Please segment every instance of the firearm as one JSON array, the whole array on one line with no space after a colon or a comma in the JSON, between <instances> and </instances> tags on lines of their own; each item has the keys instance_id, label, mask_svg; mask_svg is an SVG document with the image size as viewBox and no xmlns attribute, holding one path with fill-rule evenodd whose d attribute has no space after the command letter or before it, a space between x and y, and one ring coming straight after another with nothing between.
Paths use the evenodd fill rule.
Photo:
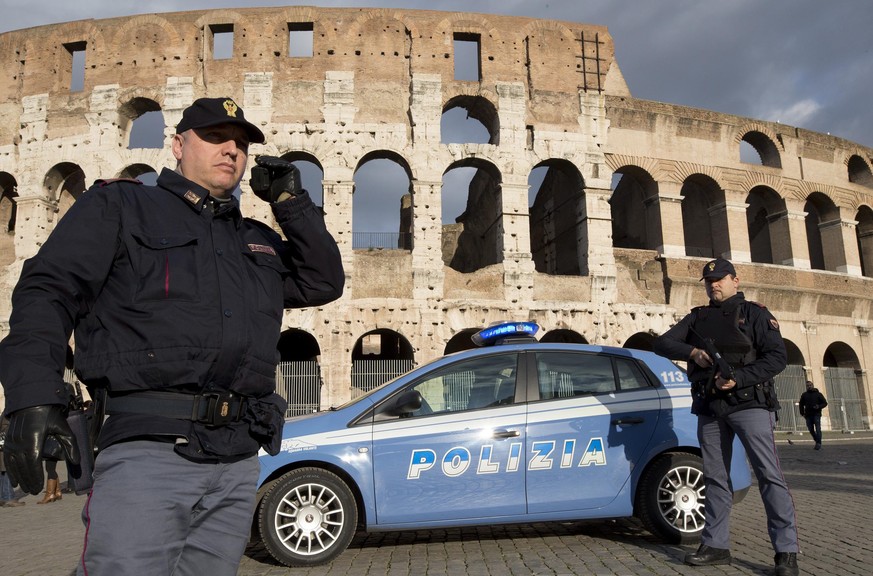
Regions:
<instances>
[{"instance_id":1,"label":"firearm","mask_svg":"<svg viewBox=\"0 0 873 576\"><path fill-rule=\"evenodd\" d=\"M689 326L689 330L703 342L703 348L712 360L714 369L705 386L705 393L708 395L714 394L718 391L715 386L716 373L726 380L735 380L734 368L724 358L716 347L713 339L704 337L697 332L693 327Z\"/></svg>"}]
</instances>

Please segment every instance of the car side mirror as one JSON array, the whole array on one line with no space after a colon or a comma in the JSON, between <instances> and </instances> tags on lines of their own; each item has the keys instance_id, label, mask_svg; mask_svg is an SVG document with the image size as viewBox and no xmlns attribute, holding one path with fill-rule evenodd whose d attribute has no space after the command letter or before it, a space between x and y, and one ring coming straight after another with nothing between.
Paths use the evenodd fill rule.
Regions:
<instances>
[{"instance_id":1,"label":"car side mirror","mask_svg":"<svg viewBox=\"0 0 873 576\"><path fill-rule=\"evenodd\" d=\"M396 398L385 411L386 414L393 416L402 416L410 414L420 409L423 402L422 394L416 390L407 390L396 397Z\"/></svg>"}]
</instances>

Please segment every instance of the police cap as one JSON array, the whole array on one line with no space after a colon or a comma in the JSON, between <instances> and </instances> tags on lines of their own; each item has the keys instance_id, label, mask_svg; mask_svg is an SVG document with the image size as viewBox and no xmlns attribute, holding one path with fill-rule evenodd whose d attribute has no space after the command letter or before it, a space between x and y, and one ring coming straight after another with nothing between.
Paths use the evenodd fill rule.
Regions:
<instances>
[{"instance_id":1,"label":"police cap","mask_svg":"<svg viewBox=\"0 0 873 576\"><path fill-rule=\"evenodd\" d=\"M193 104L183 111L182 119L176 127L176 132L181 133L190 129L204 128L224 124L231 124L241 126L247 132L250 143L265 143L265 137L261 130L245 119L243 110L229 97L221 98L202 98L195 100Z\"/></svg>"},{"instance_id":2,"label":"police cap","mask_svg":"<svg viewBox=\"0 0 873 576\"><path fill-rule=\"evenodd\" d=\"M717 281L729 274L732 276L736 277L736 272L734 266L727 260L720 257L705 264L703 268L701 280L710 280Z\"/></svg>"}]
</instances>

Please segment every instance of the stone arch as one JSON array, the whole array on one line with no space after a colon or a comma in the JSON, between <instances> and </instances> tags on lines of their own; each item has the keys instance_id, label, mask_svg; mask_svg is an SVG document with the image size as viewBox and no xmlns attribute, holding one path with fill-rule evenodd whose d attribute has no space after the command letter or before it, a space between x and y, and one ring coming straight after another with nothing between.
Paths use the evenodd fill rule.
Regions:
<instances>
[{"instance_id":1,"label":"stone arch","mask_svg":"<svg viewBox=\"0 0 873 576\"><path fill-rule=\"evenodd\" d=\"M351 351L352 370L351 375L352 398L359 395L411 369L415 360L413 348L409 341L399 332L385 328L377 328L362 335L355 343Z\"/></svg>"},{"instance_id":2,"label":"stone arch","mask_svg":"<svg viewBox=\"0 0 873 576\"><path fill-rule=\"evenodd\" d=\"M613 247L618 248L645 249L656 249L660 242L662 225L657 201L658 185L651 173L639 166L628 165L617 168L613 173L621 177L616 183L609 201L611 207Z\"/></svg>"},{"instance_id":3,"label":"stone arch","mask_svg":"<svg viewBox=\"0 0 873 576\"><path fill-rule=\"evenodd\" d=\"M571 329L559 328L558 328L545 332L540 339L540 342L547 343L563 343L584 344L588 344L587 339L581 334Z\"/></svg>"},{"instance_id":4,"label":"stone arch","mask_svg":"<svg viewBox=\"0 0 873 576\"><path fill-rule=\"evenodd\" d=\"M123 178L136 179L148 185L153 185L157 177L158 173L156 169L149 165L144 163L137 163L126 166L118 175L119 178Z\"/></svg>"},{"instance_id":5,"label":"stone arch","mask_svg":"<svg viewBox=\"0 0 873 576\"><path fill-rule=\"evenodd\" d=\"M649 351L653 351L653 344L656 336L650 331L645 332L639 332L634 334L624 343L623 347Z\"/></svg>"},{"instance_id":6,"label":"stone arch","mask_svg":"<svg viewBox=\"0 0 873 576\"><path fill-rule=\"evenodd\" d=\"M587 259L588 237L586 225L587 209L585 202L585 184L583 176L576 166L567 160L557 159L548 159L534 167L546 166L548 171L530 206L530 227L531 251L536 271L554 275L587 275Z\"/></svg>"},{"instance_id":7,"label":"stone arch","mask_svg":"<svg viewBox=\"0 0 873 576\"><path fill-rule=\"evenodd\" d=\"M806 361L800 348L791 340L783 338L787 355L787 364L791 365L806 366Z\"/></svg>"},{"instance_id":8,"label":"stone arch","mask_svg":"<svg viewBox=\"0 0 873 576\"><path fill-rule=\"evenodd\" d=\"M468 273L503 261L503 222L502 173L493 163L480 158L466 158L453 163L445 170L444 175L457 168L470 168L475 169L469 184L467 192L466 206L462 213L455 218L456 226L443 226L443 259L448 266L459 272ZM443 198L447 194L443 189Z\"/></svg>"},{"instance_id":9,"label":"stone arch","mask_svg":"<svg viewBox=\"0 0 873 576\"><path fill-rule=\"evenodd\" d=\"M62 217L73 203L77 200L86 189L85 180L85 173L79 165L69 162L61 162L52 167L46 175L43 184L46 197L57 204L58 218Z\"/></svg>"},{"instance_id":10,"label":"stone arch","mask_svg":"<svg viewBox=\"0 0 873 576\"><path fill-rule=\"evenodd\" d=\"M873 209L867 205L862 205L858 208L855 219L857 221L856 232L862 275L868 277L873 277Z\"/></svg>"},{"instance_id":11,"label":"stone arch","mask_svg":"<svg viewBox=\"0 0 873 576\"><path fill-rule=\"evenodd\" d=\"M414 210L413 181L411 168L404 158L396 152L389 150L375 150L363 156L358 163L354 173L355 184L352 199L353 248L364 249L383 248L413 250ZM385 218L386 214L398 214L397 218ZM402 182L404 175L407 182ZM375 162L379 164L366 165Z\"/></svg>"},{"instance_id":12,"label":"stone arch","mask_svg":"<svg viewBox=\"0 0 873 576\"><path fill-rule=\"evenodd\" d=\"M443 353L445 355L453 353L477 348L476 344L471 340L472 335L478 332L482 328L467 328L461 330L449 339L445 346Z\"/></svg>"},{"instance_id":13,"label":"stone arch","mask_svg":"<svg viewBox=\"0 0 873 576\"><path fill-rule=\"evenodd\" d=\"M754 123L741 127L736 136L736 142L738 146L743 142L751 146L757 153L763 166L775 168L782 168L780 152L785 150L779 137L770 129L762 124Z\"/></svg>"},{"instance_id":14,"label":"stone arch","mask_svg":"<svg viewBox=\"0 0 873 576\"><path fill-rule=\"evenodd\" d=\"M411 19L402 11L386 8L365 9L362 14L355 18L350 25L347 33L348 37L355 37L360 35L363 28L372 21L377 20L396 20L401 24L406 32L413 37L419 37L419 30L415 22Z\"/></svg>"},{"instance_id":15,"label":"stone arch","mask_svg":"<svg viewBox=\"0 0 873 576\"><path fill-rule=\"evenodd\" d=\"M828 346L822 358L823 372L827 397L829 404L828 410L831 415L831 427L846 430L858 430L869 429L870 425L869 417L865 415L867 403L863 367L854 348L845 342L835 341Z\"/></svg>"},{"instance_id":16,"label":"stone arch","mask_svg":"<svg viewBox=\"0 0 873 576\"><path fill-rule=\"evenodd\" d=\"M836 225L839 232L840 213L839 209L832 199L822 192L812 192L807 198L803 209L806 213L805 222L811 268L820 270L837 271L837 268L845 258L840 241L842 237L837 237L827 232L833 230Z\"/></svg>"},{"instance_id":17,"label":"stone arch","mask_svg":"<svg viewBox=\"0 0 873 576\"><path fill-rule=\"evenodd\" d=\"M166 46L177 45L183 41L177 29L166 19L157 14L147 14L143 15L135 15L125 19L124 23L119 27L111 39L111 44L119 46L125 46L121 42L127 39L128 35L147 25L153 25L161 29L166 36L166 40L171 43ZM211 12L222 12L219 9Z\"/></svg>"},{"instance_id":18,"label":"stone arch","mask_svg":"<svg viewBox=\"0 0 873 576\"><path fill-rule=\"evenodd\" d=\"M786 206L784 200L776 191L769 187L761 185L752 188L747 195L745 202L748 206L746 215L751 257L751 262L776 264L787 260L790 256L790 242L784 237L779 236L784 230Z\"/></svg>"},{"instance_id":19,"label":"stone arch","mask_svg":"<svg viewBox=\"0 0 873 576\"><path fill-rule=\"evenodd\" d=\"M499 116L495 105L492 101L481 95L470 95L462 94L450 98L443 107L443 117L452 110L458 108L464 109L467 113L467 117L477 121L488 131L488 144L498 145L500 128ZM441 127L442 143L458 142L456 140L446 138L447 130Z\"/></svg>"},{"instance_id":20,"label":"stone arch","mask_svg":"<svg viewBox=\"0 0 873 576\"><path fill-rule=\"evenodd\" d=\"M155 55L160 53L160 64L182 57L185 53L185 39L169 21L155 13L128 18L112 37L112 46L124 46L123 50L118 51L114 67L119 77L123 77L125 83L146 86L154 83L154 69L159 63ZM151 56L152 60L138 61L139 58L147 58Z\"/></svg>"},{"instance_id":21,"label":"stone arch","mask_svg":"<svg viewBox=\"0 0 873 576\"><path fill-rule=\"evenodd\" d=\"M318 158L314 155L308 152L301 150L295 150L284 153L279 157L290 162L295 165L300 172L301 180L301 184L308 192L313 202L319 206L323 206L323 190L324 168Z\"/></svg>"},{"instance_id":22,"label":"stone arch","mask_svg":"<svg viewBox=\"0 0 873 576\"><path fill-rule=\"evenodd\" d=\"M290 328L281 332L277 347L282 362L288 362L317 360L321 354L321 350L317 340L312 334L303 330L296 328Z\"/></svg>"},{"instance_id":23,"label":"stone arch","mask_svg":"<svg viewBox=\"0 0 873 576\"><path fill-rule=\"evenodd\" d=\"M873 189L873 173L869 161L859 154L852 154L847 158L845 162L847 169L847 173L848 181L854 183Z\"/></svg>"},{"instance_id":24,"label":"stone arch","mask_svg":"<svg viewBox=\"0 0 873 576\"><path fill-rule=\"evenodd\" d=\"M163 148L166 143L164 133L166 126L166 122L163 116L161 106L157 100L146 96L135 96L127 101L118 108L119 116L124 125L119 126L125 134L128 142L128 148ZM160 120L162 127L160 133L162 142L158 143L156 138L150 138L147 146L133 145L135 144L138 121L146 114L160 112ZM148 118L149 122L154 121L158 121L157 116L153 118Z\"/></svg>"},{"instance_id":25,"label":"stone arch","mask_svg":"<svg viewBox=\"0 0 873 576\"><path fill-rule=\"evenodd\" d=\"M681 208L687 256L710 258L721 256L729 251L729 243L727 219L725 211L725 195L723 190L712 177L702 174L691 174L683 183L681 190L682 201Z\"/></svg>"}]
</instances>

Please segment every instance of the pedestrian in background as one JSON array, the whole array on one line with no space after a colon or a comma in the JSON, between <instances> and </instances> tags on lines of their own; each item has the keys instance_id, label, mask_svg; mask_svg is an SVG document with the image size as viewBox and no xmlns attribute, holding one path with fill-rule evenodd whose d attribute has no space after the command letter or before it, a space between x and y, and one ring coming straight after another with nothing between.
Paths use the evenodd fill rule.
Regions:
<instances>
[{"instance_id":1,"label":"pedestrian in background","mask_svg":"<svg viewBox=\"0 0 873 576\"><path fill-rule=\"evenodd\" d=\"M704 265L702 276L709 301L708 305L695 308L654 343L655 352L670 359L688 361L688 378L692 383L692 412L698 416L698 436L703 456L705 491L705 523L698 550L685 556L685 564L699 566L731 564L729 524L733 497L730 479L733 439L740 438L755 474L767 517L768 533L775 552L775 576L797 576L799 572L797 561L798 544L794 504L780 466L775 443L775 412L779 407L772 378L786 368L787 356L777 321L764 306L744 299L734 266L726 259L718 258ZM716 366L716 358L705 350L710 346L729 364L725 370Z\"/></svg>"},{"instance_id":2,"label":"pedestrian in background","mask_svg":"<svg viewBox=\"0 0 873 576\"><path fill-rule=\"evenodd\" d=\"M7 507L13 507L22 506L26 504L15 497L15 492L9 476L7 472L3 452L3 447L5 443L5 437L8 426L8 420L4 415L0 414L0 506Z\"/></svg>"},{"instance_id":3,"label":"pedestrian in background","mask_svg":"<svg viewBox=\"0 0 873 576\"><path fill-rule=\"evenodd\" d=\"M246 169L249 143L264 143L264 136L231 98L200 98L184 111L171 142L176 170L164 168L153 187L129 180L97 181L69 210L34 257L26 261L13 295L9 334L0 345L0 380L5 388L10 425L5 447L10 473L26 492L36 494L42 487L41 451L47 437L56 439L70 464L77 464L80 452L63 413L71 400L63 381L66 346L75 329L76 372L107 416L100 433L92 487L83 511L86 538L78 575L188 575L235 576L249 536L259 473L258 451L278 454L286 403L274 390L283 308L319 306L341 297L345 277L339 250L325 226L322 214L301 187L299 171L289 163L275 157L255 193L270 205L285 240L269 225L243 217L234 192Z\"/></svg>"},{"instance_id":4,"label":"pedestrian in background","mask_svg":"<svg viewBox=\"0 0 873 576\"><path fill-rule=\"evenodd\" d=\"M804 417L806 422L807 428L815 443L814 450L820 450L822 445L821 416L822 411L828 404L824 396L816 389L811 381L806 381L806 390L801 396L798 404L800 415Z\"/></svg>"}]
</instances>

